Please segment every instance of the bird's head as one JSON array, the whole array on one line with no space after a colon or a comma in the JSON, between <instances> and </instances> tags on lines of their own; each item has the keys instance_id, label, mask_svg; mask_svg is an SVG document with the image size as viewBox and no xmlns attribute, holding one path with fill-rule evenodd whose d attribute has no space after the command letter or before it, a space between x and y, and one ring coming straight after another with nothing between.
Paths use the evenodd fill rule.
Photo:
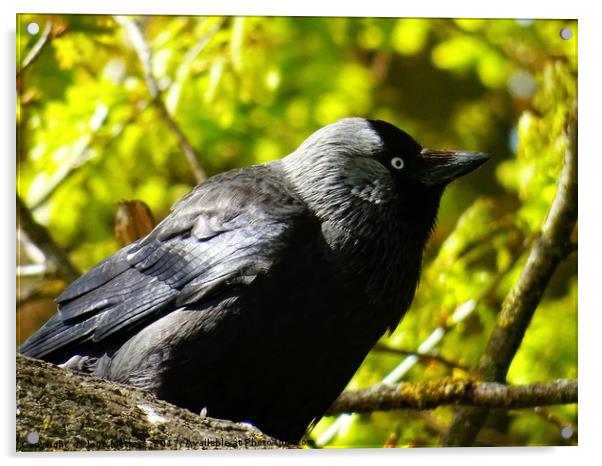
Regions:
<instances>
[{"instance_id":1,"label":"bird's head","mask_svg":"<svg viewBox=\"0 0 602 466\"><path fill-rule=\"evenodd\" d=\"M378 215L382 214L382 209L370 209L371 206L396 206L390 210L410 220L430 222L429 229L434 221L440 198L446 185L482 165L489 157L483 153L458 150L433 150L424 148L405 132L391 124L383 121L358 118L345 118L322 128L314 133L302 143L296 151L283 159L285 169L301 195L319 216L333 220L337 217L352 219L358 213L365 217L371 211Z\"/></svg>"}]
</instances>

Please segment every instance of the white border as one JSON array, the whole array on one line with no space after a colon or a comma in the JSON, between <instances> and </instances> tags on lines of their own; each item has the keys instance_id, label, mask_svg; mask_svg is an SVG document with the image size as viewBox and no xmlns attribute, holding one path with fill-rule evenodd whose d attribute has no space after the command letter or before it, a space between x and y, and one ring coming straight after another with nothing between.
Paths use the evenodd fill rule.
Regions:
<instances>
[{"instance_id":1,"label":"white border","mask_svg":"<svg viewBox=\"0 0 602 466\"><path fill-rule=\"evenodd\" d=\"M118 464L127 464L136 459L155 464L167 460L203 462L218 460L233 464L243 461L252 464L285 460L293 464L301 464L309 460L324 464L339 460L349 464L365 465L370 459L383 464L410 464L481 465L485 461L490 465L507 465L511 462L539 461L546 464L590 464L599 459L599 438L602 422L600 394L600 333L602 329L600 299L596 292L599 288L601 261L599 244L602 239L600 224L600 178L602 174L601 109L600 88L602 81L599 53L601 20L593 8L596 2L589 0L527 2L523 0L505 0L501 2L478 2L469 0L404 2L391 0L348 1L339 3L313 0L270 1L260 0L219 0L215 1L191 0L104 0L100 1L46 0L21 0L17 4L1 1L3 70L0 76L4 107L0 114L0 127L4 152L0 158L3 164L2 204L5 217L0 253L3 260L2 295L5 299L2 307L5 357L2 390L3 410L2 431L3 451L11 463L15 461L14 446L14 313L14 207L15 139L14 112L15 14L19 12L74 13L187 14L289 15L304 16L415 16L450 17L579 18L580 165L580 211L579 248L581 252L579 266L579 367L580 389L579 448L424 449L420 450L347 450L267 452L131 453L109 454L51 454L31 456L21 455L27 463L89 461L98 465L109 460Z\"/></svg>"},{"instance_id":2,"label":"white border","mask_svg":"<svg viewBox=\"0 0 602 466\"><path fill-rule=\"evenodd\" d=\"M28 13L97 13L114 14L118 13L145 14L165 14L169 15L186 14L218 15L223 14L243 15L300 16L418 16L455 17L491 17L534 18L574 18L578 15L580 1L563 2L559 1L529 2L522 0L504 0L502 9L478 2L466 0L443 1L397 2L386 0L331 2L312 0L291 0L287 1L261 0L246 1L242 0L216 0L212 1L172 0L162 2L145 0L112 0L77 2L70 0L21 0L17 6L16 11Z\"/></svg>"}]
</instances>

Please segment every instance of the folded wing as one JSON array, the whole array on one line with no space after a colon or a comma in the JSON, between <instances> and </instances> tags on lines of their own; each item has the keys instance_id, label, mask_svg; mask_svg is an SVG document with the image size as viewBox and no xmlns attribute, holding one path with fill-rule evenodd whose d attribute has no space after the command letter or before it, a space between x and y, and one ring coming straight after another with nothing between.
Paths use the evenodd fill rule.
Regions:
<instances>
[{"instance_id":1,"label":"folded wing","mask_svg":"<svg viewBox=\"0 0 602 466\"><path fill-rule=\"evenodd\" d=\"M259 275L267 273L279 257L290 236L317 223L284 184L283 179L272 166L258 166L230 172L213 178L198 187L177 203L171 214L148 235L114 254L74 282L56 299L60 309L44 326L21 346L20 351L24 354L57 362L74 354L84 345L99 348L127 339L142 327L176 309L237 290L241 292Z\"/></svg>"}]
</instances>

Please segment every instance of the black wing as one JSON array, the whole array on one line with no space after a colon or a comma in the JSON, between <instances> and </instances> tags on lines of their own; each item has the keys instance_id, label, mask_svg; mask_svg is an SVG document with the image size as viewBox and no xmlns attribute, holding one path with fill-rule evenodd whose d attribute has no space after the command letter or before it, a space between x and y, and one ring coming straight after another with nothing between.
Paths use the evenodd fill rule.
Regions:
<instances>
[{"instance_id":1,"label":"black wing","mask_svg":"<svg viewBox=\"0 0 602 466\"><path fill-rule=\"evenodd\" d=\"M112 338L129 338L137 329L178 308L210 298L250 283L260 274L267 272L278 258L278 253L286 245L289 235L303 227L318 225L302 203L287 188L276 164L233 171L212 178L192 191L175 205L172 212L149 235L117 252L71 284L57 299L59 310L42 328L21 346L20 351L25 355L52 360L69 356L83 343L100 345Z\"/></svg>"}]
</instances>

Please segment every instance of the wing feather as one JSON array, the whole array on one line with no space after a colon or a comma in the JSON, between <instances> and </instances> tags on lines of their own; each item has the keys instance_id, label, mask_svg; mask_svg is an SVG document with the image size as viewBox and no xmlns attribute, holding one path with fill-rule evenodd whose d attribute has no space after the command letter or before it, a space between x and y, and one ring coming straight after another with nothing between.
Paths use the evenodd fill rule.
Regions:
<instances>
[{"instance_id":1,"label":"wing feather","mask_svg":"<svg viewBox=\"0 0 602 466\"><path fill-rule=\"evenodd\" d=\"M303 221L314 223L306 208L284 185L282 176L277 176L269 166L256 166L214 177L191 192L176 204L171 214L147 236L119 251L78 279L56 299L60 309L47 324L21 346L20 351L30 356L52 358L53 354L63 354L78 350L80 344L100 344L111 340L128 338L141 327L182 306L199 303L250 284L260 274L266 273L278 258L278 253L286 243L287 235Z\"/></svg>"}]
</instances>

